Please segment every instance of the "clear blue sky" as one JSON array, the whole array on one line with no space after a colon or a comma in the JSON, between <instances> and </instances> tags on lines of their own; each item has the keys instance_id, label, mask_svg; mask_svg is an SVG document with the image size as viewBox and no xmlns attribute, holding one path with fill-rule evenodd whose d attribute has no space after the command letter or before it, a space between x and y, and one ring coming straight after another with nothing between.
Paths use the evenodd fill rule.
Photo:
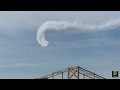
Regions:
<instances>
[{"instance_id":1,"label":"clear blue sky","mask_svg":"<svg viewBox=\"0 0 120 90\"><path fill-rule=\"evenodd\" d=\"M74 21L88 23L92 24L95 23L100 23L110 19L116 18L120 16L120 12L113 11L107 12L109 11L98 11L100 12L94 11L78 11L80 12L56 11L53 12L49 11L37 11L29 12L25 11L21 12L19 11L7 12L9 11L2 12L1 10L0 15L0 78L34 78L46 75L55 71L63 69L69 66L80 66L86 69L94 72L102 76L107 78L111 78L111 71L114 70L120 71L120 27L115 30L103 32L82 32L71 30L73 31L66 31L60 32L50 31L46 33L46 38L50 43L48 47L44 48L39 45L36 39L36 37L37 31L40 26L40 25L49 20L56 21Z\"/></svg>"}]
</instances>

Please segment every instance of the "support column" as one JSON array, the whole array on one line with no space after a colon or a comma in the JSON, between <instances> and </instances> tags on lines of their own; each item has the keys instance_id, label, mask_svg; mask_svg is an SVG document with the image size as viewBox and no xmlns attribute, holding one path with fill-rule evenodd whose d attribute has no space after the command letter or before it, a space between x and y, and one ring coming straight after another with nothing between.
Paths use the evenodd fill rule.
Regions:
<instances>
[{"instance_id":1,"label":"support column","mask_svg":"<svg viewBox=\"0 0 120 90\"><path fill-rule=\"evenodd\" d=\"M70 68L68 66L68 79L70 79Z\"/></svg>"},{"instance_id":2,"label":"support column","mask_svg":"<svg viewBox=\"0 0 120 90\"><path fill-rule=\"evenodd\" d=\"M62 73L62 80L63 78L63 71Z\"/></svg>"},{"instance_id":3,"label":"support column","mask_svg":"<svg viewBox=\"0 0 120 90\"><path fill-rule=\"evenodd\" d=\"M78 65L77 70L78 78L79 80L79 74L80 76L79 72L79 68L80 69Z\"/></svg>"}]
</instances>

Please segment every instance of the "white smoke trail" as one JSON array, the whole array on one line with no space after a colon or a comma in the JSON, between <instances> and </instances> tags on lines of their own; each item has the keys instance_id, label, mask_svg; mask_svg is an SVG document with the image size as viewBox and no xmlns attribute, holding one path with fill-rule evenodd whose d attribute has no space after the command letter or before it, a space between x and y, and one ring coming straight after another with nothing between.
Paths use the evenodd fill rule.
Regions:
<instances>
[{"instance_id":1,"label":"white smoke trail","mask_svg":"<svg viewBox=\"0 0 120 90\"><path fill-rule=\"evenodd\" d=\"M85 32L91 32L106 31L111 30L115 28L120 27L120 18L116 18L118 19L111 20L104 23L102 23L98 25L94 24L95 25L91 24L86 24L74 22L70 22L62 21L63 22L59 21L48 21L46 22L42 25L40 27L37 33L37 40L39 44L43 47L47 47L49 43L50 42L46 41L45 36L45 32L49 30L54 30L58 31L65 30L71 30L69 29L74 30L79 30Z\"/></svg>"}]
</instances>

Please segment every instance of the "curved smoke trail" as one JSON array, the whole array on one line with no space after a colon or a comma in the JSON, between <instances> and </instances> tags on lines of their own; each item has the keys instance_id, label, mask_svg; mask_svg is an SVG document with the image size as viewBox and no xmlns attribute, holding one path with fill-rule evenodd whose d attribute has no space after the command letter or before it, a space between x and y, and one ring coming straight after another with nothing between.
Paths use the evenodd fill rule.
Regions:
<instances>
[{"instance_id":1,"label":"curved smoke trail","mask_svg":"<svg viewBox=\"0 0 120 90\"><path fill-rule=\"evenodd\" d=\"M47 47L49 43L50 42L46 41L45 36L45 32L49 30L54 30L58 31L65 30L71 30L69 29L74 30L79 30L85 32L91 32L106 31L111 30L115 28L120 27L120 18L112 20L111 20L104 23L102 23L98 25L94 24L95 25L90 24L86 24L74 22L70 22L62 21L63 22L59 21L48 21L46 22L42 25L40 27L37 33L37 40L39 44L43 47Z\"/></svg>"}]
</instances>

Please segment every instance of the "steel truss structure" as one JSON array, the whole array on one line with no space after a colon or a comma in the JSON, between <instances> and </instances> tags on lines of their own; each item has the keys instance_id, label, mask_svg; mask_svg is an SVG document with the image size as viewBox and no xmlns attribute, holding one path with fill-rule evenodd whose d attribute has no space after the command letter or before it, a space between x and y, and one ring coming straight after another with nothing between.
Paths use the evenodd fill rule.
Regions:
<instances>
[{"instance_id":1,"label":"steel truss structure","mask_svg":"<svg viewBox=\"0 0 120 90\"><path fill-rule=\"evenodd\" d=\"M75 67L69 67L65 69L55 72L52 73L42 77L38 78L35 79L106 79L105 78L92 72L82 68L78 66L73 66ZM56 78L55 78L56 76L60 76Z\"/></svg>"}]
</instances>

